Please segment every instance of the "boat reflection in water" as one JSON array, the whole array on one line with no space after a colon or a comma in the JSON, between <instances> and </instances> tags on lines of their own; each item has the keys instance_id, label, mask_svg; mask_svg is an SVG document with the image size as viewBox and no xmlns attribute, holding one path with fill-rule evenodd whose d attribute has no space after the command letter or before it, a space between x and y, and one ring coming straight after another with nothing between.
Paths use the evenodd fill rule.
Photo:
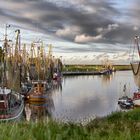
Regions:
<instances>
[{"instance_id":1,"label":"boat reflection in water","mask_svg":"<svg viewBox=\"0 0 140 140\"><path fill-rule=\"evenodd\" d=\"M104 84L105 85L110 84L110 82L111 82L113 78L115 73L113 71L112 74L105 75L101 75L103 85Z\"/></svg>"},{"instance_id":2,"label":"boat reflection in water","mask_svg":"<svg viewBox=\"0 0 140 140\"><path fill-rule=\"evenodd\" d=\"M45 120L49 117L51 117L52 112L55 108L54 107L54 103L52 98L51 95L44 101L42 102L26 102L25 107L25 116L27 121L31 121L29 120L36 121Z\"/></svg>"},{"instance_id":3,"label":"boat reflection in water","mask_svg":"<svg viewBox=\"0 0 140 140\"><path fill-rule=\"evenodd\" d=\"M62 91L62 79L58 80L53 80L53 86L52 87L53 91Z\"/></svg>"}]
</instances>

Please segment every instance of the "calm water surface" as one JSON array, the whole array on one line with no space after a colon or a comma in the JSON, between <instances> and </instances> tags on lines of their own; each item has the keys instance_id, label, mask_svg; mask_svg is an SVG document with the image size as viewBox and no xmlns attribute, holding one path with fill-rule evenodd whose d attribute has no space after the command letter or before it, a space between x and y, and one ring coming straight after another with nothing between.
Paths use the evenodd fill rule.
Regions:
<instances>
[{"instance_id":1,"label":"calm water surface","mask_svg":"<svg viewBox=\"0 0 140 140\"><path fill-rule=\"evenodd\" d=\"M73 76L63 77L62 83L60 83L54 82L54 88L51 92L50 97L46 103L45 104L35 105L26 105L26 117L29 121L30 116L35 118L35 114L39 118L48 116L54 119L65 122L87 122L96 117L100 117L105 116L111 113L112 112L119 110L118 103L117 105L118 98L122 96L124 83L125 84L127 84L127 92L130 97L132 97L134 92L137 88L134 82L133 75L131 71L120 71L108 76L103 75L101 76ZM28 111L28 107L30 108L31 112Z\"/></svg>"}]
</instances>

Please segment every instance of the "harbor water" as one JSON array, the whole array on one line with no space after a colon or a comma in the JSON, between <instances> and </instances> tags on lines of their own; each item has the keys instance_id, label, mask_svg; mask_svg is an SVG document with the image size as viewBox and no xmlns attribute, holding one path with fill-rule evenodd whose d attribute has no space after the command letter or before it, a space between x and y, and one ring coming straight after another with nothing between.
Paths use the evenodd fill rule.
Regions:
<instances>
[{"instance_id":1,"label":"harbor water","mask_svg":"<svg viewBox=\"0 0 140 140\"><path fill-rule=\"evenodd\" d=\"M53 86L54 84L53 89L49 91L49 99L45 102L47 103L35 104L26 104L25 107L26 120L40 119L49 118L47 117L54 119L58 121L66 122L85 123L86 123L92 120L96 117L101 117L106 116L112 113L113 112L121 110L118 106L118 98L122 96L123 94L123 87L125 83L128 91L126 92L129 97L133 97L133 93L137 88L137 86L135 85L132 71L118 71L114 73L110 75L95 75L85 76L87 75L81 76L64 76L61 82L59 81L54 81Z\"/></svg>"}]
</instances>

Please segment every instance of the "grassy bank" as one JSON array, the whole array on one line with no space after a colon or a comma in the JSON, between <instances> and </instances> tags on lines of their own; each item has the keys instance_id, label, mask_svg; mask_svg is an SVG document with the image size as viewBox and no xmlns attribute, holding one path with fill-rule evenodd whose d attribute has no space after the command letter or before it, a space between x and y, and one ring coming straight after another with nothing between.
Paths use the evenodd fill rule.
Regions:
<instances>
[{"instance_id":1,"label":"grassy bank","mask_svg":"<svg viewBox=\"0 0 140 140\"><path fill-rule=\"evenodd\" d=\"M23 122L17 123L1 123L0 125L0 129L1 133L0 136L0 140L52 140L74 140L72 139L79 140L110 140L114 139L121 140L130 140L134 139L136 140L140 139L140 109L134 109L134 110L127 112L120 112L114 113L111 115L107 117L94 120L89 124L86 126L77 125L73 124L61 124L51 121L43 123L41 122L36 123L34 122L27 123Z\"/></svg>"},{"instance_id":2,"label":"grassy bank","mask_svg":"<svg viewBox=\"0 0 140 140\"><path fill-rule=\"evenodd\" d=\"M114 68L117 70L131 70L131 66L129 65L114 65Z\"/></svg>"},{"instance_id":3,"label":"grassy bank","mask_svg":"<svg viewBox=\"0 0 140 140\"><path fill-rule=\"evenodd\" d=\"M102 65L65 65L63 69L63 71L82 71L80 72L87 71L99 71L104 68L103 67ZM129 65L114 65L113 68L114 66L115 70L119 71L120 70L131 70L131 66Z\"/></svg>"}]
</instances>

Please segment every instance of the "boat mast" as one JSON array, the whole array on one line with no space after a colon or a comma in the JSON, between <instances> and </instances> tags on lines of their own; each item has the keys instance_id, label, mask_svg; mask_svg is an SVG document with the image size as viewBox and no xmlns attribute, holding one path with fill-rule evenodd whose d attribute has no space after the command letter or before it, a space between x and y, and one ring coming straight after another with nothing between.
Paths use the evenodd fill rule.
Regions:
<instances>
[{"instance_id":1,"label":"boat mast","mask_svg":"<svg viewBox=\"0 0 140 140\"><path fill-rule=\"evenodd\" d=\"M21 78L22 67L21 64L22 64L21 60L22 62L21 58L21 54L20 41L20 31L18 28L15 32L17 33L16 38L15 52L15 56L16 62L15 62L17 67L19 68L19 83L20 85L19 85L21 89Z\"/></svg>"},{"instance_id":2,"label":"boat mast","mask_svg":"<svg viewBox=\"0 0 140 140\"><path fill-rule=\"evenodd\" d=\"M5 35L4 40L3 53L3 75L2 84L3 88L5 86L7 86L7 81L6 72L6 68L7 66L6 65L7 57L8 53L7 55L8 51L7 53L8 47L7 49L8 45L7 32L7 28L11 26L6 24L5 27Z\"/></svg>"}]
</instances>

